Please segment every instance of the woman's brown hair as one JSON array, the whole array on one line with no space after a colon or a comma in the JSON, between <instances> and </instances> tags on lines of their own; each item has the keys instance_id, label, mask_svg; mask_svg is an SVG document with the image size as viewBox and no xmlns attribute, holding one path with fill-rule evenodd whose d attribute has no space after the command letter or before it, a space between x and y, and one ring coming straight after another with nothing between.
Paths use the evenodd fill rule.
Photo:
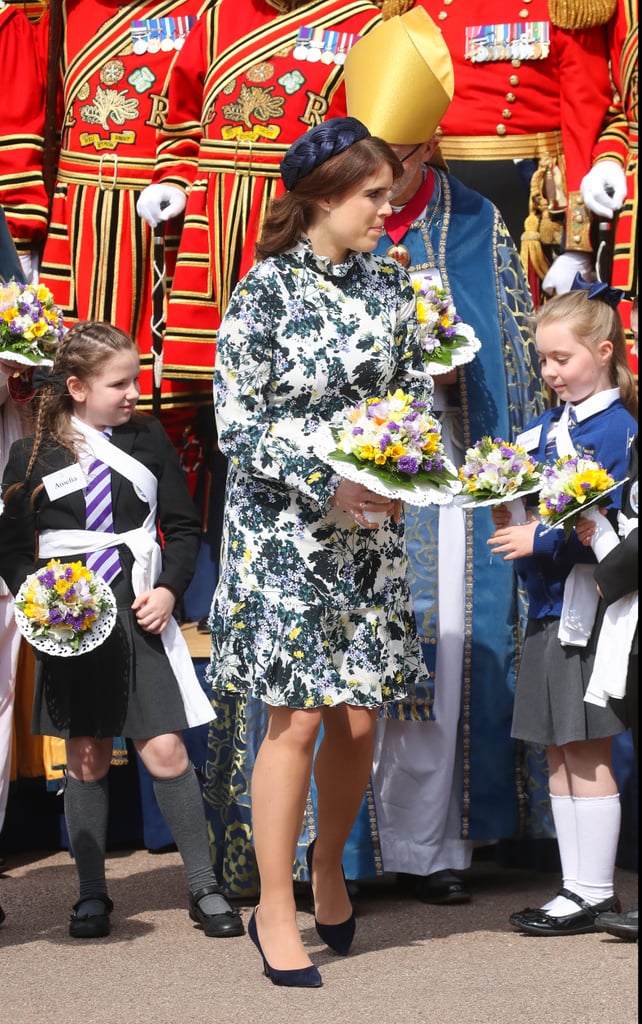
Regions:
<instances>
[{"instance_id":1,"label":"woman's brown hair","mask_svg":"<svg viewBox=\"0 0 642 1024\"><path fill-rule=\"evenodd\" d=\"M257 261L282 253L294 247L311 223L318 201L324 198L341 198L353 191L383 165L389 165L393 174L393 180L401 176L404 168L395 153L385 141L375 136L368 136L355 142L342 152L328 159L298 181L292 190L273 200L268 210L255 251Z\"/></svg>"}]
</instances>

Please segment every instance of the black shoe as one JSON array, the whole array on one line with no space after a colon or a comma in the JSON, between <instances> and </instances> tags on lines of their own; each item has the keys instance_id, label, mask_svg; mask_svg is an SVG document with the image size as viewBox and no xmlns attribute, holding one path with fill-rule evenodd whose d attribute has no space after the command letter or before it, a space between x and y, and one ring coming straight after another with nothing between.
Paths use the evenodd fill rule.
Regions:
<instances>
[{"instance_id":1,"label":"black shoe","mask_svg":"<svg viewBox=\"0 0 642 1024\"><path fill-rule=\"evenodd\" d=\"M6 919L6 914L1 906L0 907L0 925L2 925Z\"/></svg>"},{"instance_id":2,"label":"black shoe","mask_svg":"<svg viewBox=\"0 0 642 1024\"><path fill-rule=\"evenodd\" d=\"M248 934L262 958L264 974L271 980L273 984L278 986L312 988L322 987L322 978L317 968L313 965L304 968L288 970L275 969L270 966L265 957L259 940L256 922L256 913L258 908L254 908L248 924Z\"/></svg>"},{"instance_id":3,"label":"black shoe","mask_svg":"<svg viewBox=\"0 0 642 1024\"><path fill-rule=\"evenodd\" d=\"M604 931L613 936L628 941L638 941L638 908L633 908L622 913L610 912L606 912L599 914L595 921L596 928L600 931Z\"/></svg>"},{"instance_id":4,"label":"black shoe","mask_svg":"<svg viewBox=\"0 0 642 1024\"><path fill-rule=\"evenodd\" d=\"M346 956L353 941L356 927L354 911L349 918L343 922L333 925L320 923L315 916L315 925L318 935L329 948L340 955ZM312 887L312 869L314 846L316 842L316 837L310 844L306 852L306 860L310 877L310 883ZM344 883L348 889L344 874Z\"/></svg>"},{"instance_id":5,"label":"black shoe","mask_svg":"<svg viewBox=\"0 0 642 1024\"><path fill-rule=\"evenodd\" d=\"M110 914L113 910L113 901L105 894L96 894L89 896L83 897L74 904L69 926L69 933L72 938L96 938L108 936L110 932ZM103 903L105 910L101 913L81 913L82 907L89 901L99 901Z\"/></svg>"},{"instance_id":6,"label":"black shoe","mask_svg":"<svg viewBox=\"0 0 642 1024\"><path fill-rule=\"evenodd\" d=\"M189 913L190 919L200 925L208 937L234 937L244 935L244 929L242 920L238 912L231 907L227 901L222 890L218 884L214 883L203 887L194 893L190 893L189 900ZM207 914L199 907L199 901L209 895L220 895L228 909L218 914Z\"/></svg>"},{"instance_id":7,"label":"black shoe","mask_svg":"<svg viewBox=\"0 0 642 1024\"><path fill-rule=\"evenodd\" d=\"M621 908L619 899L615 896L609 898L596 905L590 905L581 897L564 887L558 894L573 901L581 908L578 912L560 916L553 916L545 911L541 910L531 916L517 915L511 915L511 923L516 923L516 927L527 934L546 936L546 935L559 936L591 933L597 931L596 919L602 912L613 911L620 912ZM519 923L513 922L512 917L520 918Z\"/></svg>"},{"instance_id":8,"label":"black shoe","mask_svg":"<svg viewBox=\"0 0 642 1024\"><path fill-rule=\"evenodd\" d=\"M446 869L424 876L416 876L414 891L416 898L423 902L438 905L455 905L469 902L471 898L471 893L454 873Z\"/></svg>"}]
</instances>

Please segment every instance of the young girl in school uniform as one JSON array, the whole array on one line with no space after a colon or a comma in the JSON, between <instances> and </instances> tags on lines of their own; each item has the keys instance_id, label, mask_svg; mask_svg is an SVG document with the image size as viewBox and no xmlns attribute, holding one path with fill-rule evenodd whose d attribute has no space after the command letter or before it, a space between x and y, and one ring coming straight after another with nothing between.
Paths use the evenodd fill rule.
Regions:
<instances>
[{"instance_id":1,"label":"young girl in school uniform","mask_svg":"<svg viewBox=\"0 0 642 1024\"><path fill-rule=\"evenodd\" d=\"M13 443L3 478L4 509L0 521L0 573L15 594L28 575L51 559L88 561L98 552L104 564L94 570L111 584L118 608L116 627L101 645L82 655L64 658L38 653L32 732L65 738L67 763L63 811L79 878L79 895L68 926L71 937L94 938L109 934L112 906L104 873L108 802L108 776L113 735L129 736L154 780L154 792L183 860L189 886L189 915L211 937L243 935L242 921L220 893L211 864L201 791L182 738L182 729L209 721L213 716L172 613L176 602L191 579L199 544L199 525L175 451L157 420L133 414L139 394L139 360L136 346L126 333L104 322L80 322L61 341L49 379L39 394L35 435ZM104 463L106 503L111 499L111 524L97 526L91 515L92 499L86 500L94 462ZM157 523L162 537L162 550L156 532Z\"/></svg>"},{"instance_id":2,"label":"young girl in school uniform","mask_svg":"<svg viewBox=\"0 0 642 1024\"><path fill-rule=\"evenodd\" d=\"M560 854L563 883L560 892L541 908L528 908L510 916L511 925L524 932L537 935L565 935L595 931L597 914L620 907L614 892L614 868L622 814L611 758L612 737L627 728L622 700L600 707L583 701L595 656L596 630L592 630L597 598L583 622L574 622L565 615L565 587L573 569L575 582L586 569L587 596L596 592L592 575L596 560L573 532L566 543L562 529L547 531L532 512L524 525L510 525L506 505L492 509L496 529L488 542L492 551L514 562L528 592L528 621L516 688L512 737L546 746L552 811ZM637 399L634 379L628 364L624 330L616 306L621 294L598 282L590 287L577 276L573 290L544 304L538 312L536 338L543 380L562 401L528 425L518 439L540 463L575 454L600 462L616 481L626 477L629 444L637 431ZM622 491L620 487L609 496L610 507L618 509Z\"/></svg>"}]
</instances>

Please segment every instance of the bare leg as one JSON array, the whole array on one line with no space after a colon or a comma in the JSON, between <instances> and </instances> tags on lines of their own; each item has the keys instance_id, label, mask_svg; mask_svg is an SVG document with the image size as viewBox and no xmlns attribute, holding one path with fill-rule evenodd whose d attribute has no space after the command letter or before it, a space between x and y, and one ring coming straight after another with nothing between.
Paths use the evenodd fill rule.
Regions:
<instances>
[{"instance_id":1,"label":"bare leg","mask_svg":"<svg viewBox=\"0 0 642 1024\"><path fill-rule=\"evenodd\" d=\"M324 924L338 924L350 918L352 910L341 870L341 863L344 847L357 815L367 784L372 764L377 711L343 704L324 711L324 735L315 759L314 775L318 793L318 837L314 850L314 876L313 883L316 918Z\"/></svg>"},{"instance_id":2,"label":"bare leg","mask_svg":"<svg viewBox=\"0 0 642 1024\"><path fill-rule=\"evenodd\" d=\"M269 707L267 732L258 753L252 776L252 820L254 844L261 885L260 908L256 920L260 943L269 965L278 970L294 970L308 967L311 962L303 946L297 927L292 874L297 842L301 827L309 786L315 745L324 712L315 709L307 711L282 707Z\"/></svg>"}]
</instances>

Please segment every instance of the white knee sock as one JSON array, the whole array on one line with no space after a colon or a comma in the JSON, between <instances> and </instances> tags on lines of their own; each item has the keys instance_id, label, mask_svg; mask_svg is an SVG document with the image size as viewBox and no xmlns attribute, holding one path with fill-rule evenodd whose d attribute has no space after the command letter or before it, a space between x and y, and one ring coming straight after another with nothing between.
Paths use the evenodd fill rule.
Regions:
<instances>
[{"instance_id":1,"label":"white knee sock","mask_svg":"<svg viewBox=\"0 0 642 1024\"><path fill-rule=\"evenodd\" d=\"M615 860L620 829L621 811L619 794L606 797L572 798L574 810L577 847L577 868L576 879L572 883L564 877L565 886L593 906L614 895L613 883ZM578 906L572 901L557 895L544 909L552 916L562 916L578 912Z\"/></svg>"},{"instance_id":2,"label":"white knee sock","mask_svg":"<svg viewBox=\"0 0 642 1024\"><path fill-rule=\"evenodd\" d=\"M575 891L578 863L578 843L574 800L571 795L563 796L551 795L550 799L560 857L562 873L562 885L570 890ZM562 915L574 911L560 908L568 908L570 901L557 895L540 909Z\"/></svg>"},{"instance_id":3,"label":"white knee sock","mask_svg":"<svg viewBox=\"0 0 642 1024\"><path fill-rule=\"evenodd\" d=\"M578 863L577 880L574 891L592 905L599 903L614 895L614 871L621 821L621 807L619 793L611 796L595 798L574 798L578 841Z\"/></svg>"}]
</instances>

